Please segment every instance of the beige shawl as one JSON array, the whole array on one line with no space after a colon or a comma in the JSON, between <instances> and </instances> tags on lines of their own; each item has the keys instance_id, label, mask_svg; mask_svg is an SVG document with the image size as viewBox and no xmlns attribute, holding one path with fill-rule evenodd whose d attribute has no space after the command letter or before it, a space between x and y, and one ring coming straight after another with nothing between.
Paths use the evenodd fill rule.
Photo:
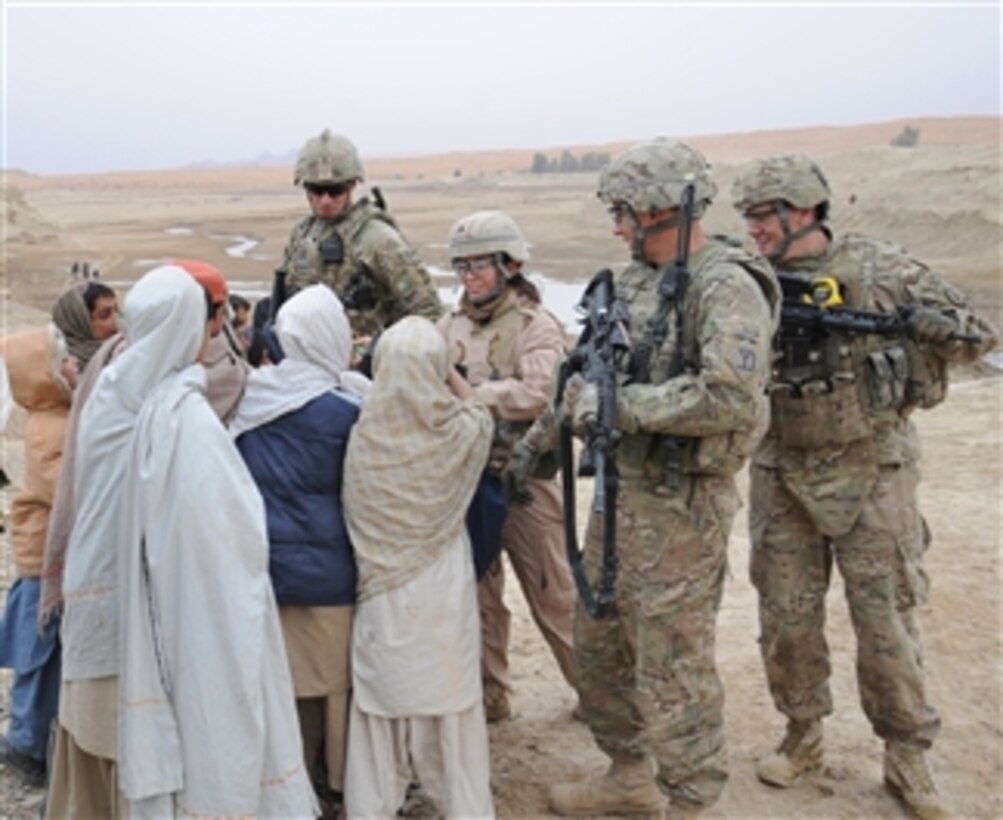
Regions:
<instances>
[{"instance_id":1,"label":"beige shawl","mask_svg":"<svg viewBox=\"0 0 1003 820\"><path fill-rule=\"evenodd\" d=\"M373 383L348 444L343 495L346 520L358 563L358 596L360 601L403 585L440 557L463 533L466 512L487 458L492 432L492 421L489 410L477 402L464 402L455 397L446 384L447 361L445 341L430 322L420 317L406 317L381 335L376 351Z\"/></svg>"}]
</instances>

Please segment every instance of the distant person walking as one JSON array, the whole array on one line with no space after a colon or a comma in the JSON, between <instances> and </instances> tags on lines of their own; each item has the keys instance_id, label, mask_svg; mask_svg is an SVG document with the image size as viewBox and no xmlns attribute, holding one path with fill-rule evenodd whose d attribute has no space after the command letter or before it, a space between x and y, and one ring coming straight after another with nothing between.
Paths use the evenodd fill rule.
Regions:
<instances>
[{"instance_id":1,"label":"distant person walking","mask_svg":"<svg viewBox=\"0 0 1003 820\"><path fill-rule=\"evenodd\" d=\"M919 445L911 413L940 404L947 395L949 364L973 361L997 344L997 332L974 314L962 293L892 243L857 235L835 237L828 224L831 191L820 167L806 155L788 154L761 159L744 169L734 184L733 203L744 219L749 236L777 269L789 309L783 314L772 383L770 430L753 456L750 475L751 578L759 593L760 647L774 704L788 721L784 740L756 768L760 780L784 789L823 764L822 718L832 713L829 651L825 638L826 598L834 562L842 575L857 643L857 675L863 709L876 734L883 739L885 784L922 820L945 818L950 814L935 784L925 754L939 731L940 717L927 700L916 607L927 600L928 584L923 557L932 537L917 505ZM870 311L887 318L903 317L900 335L862 333L834 326L808 334L794 322L794 313L810 306L833 315L846 308Z\"/></svg>"}]
</instances>

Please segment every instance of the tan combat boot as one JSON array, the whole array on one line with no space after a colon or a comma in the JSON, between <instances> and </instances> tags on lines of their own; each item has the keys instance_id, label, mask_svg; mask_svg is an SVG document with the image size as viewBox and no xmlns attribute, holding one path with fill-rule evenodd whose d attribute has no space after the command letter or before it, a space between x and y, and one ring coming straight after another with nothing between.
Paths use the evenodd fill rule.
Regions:
<instances>
[{"instance_id":1,"label":"tan combat boot","mask_svg":"<svg viewBox=\"0 0 1003 820\"><path fill-rule=\"evenodd\" d=\"M884 759L884 775L885 783L889 790L904 803L914 816L922 820L945 820L951 816L950 812L938 792L922 749L893 742L887 742Z\"/></svg>"},{"instance_id":2,"label":"tan combat boot","mask_svg":"<svg viewBox=\"0 0 1003 820\"><path fill-rule=\"evenodd\" d=\"M550 807L556 813L567 816L586 815L639 815L662 818L668 803L658 788L654 776L653 762L647 758L624 760L614 760L606 773L600 777L583 782L558 784L552 787L550 793Z\"/></svg>"},{"instance_id":3,"label":"tan combat boot","mask_svg":"<svg viewBox=\"0 0 1003 820\"><path fill-rule=\"evenodd\" d=\"M823 756L822 735L822 725L820 720L806 721L790 720L783 740L777 750L759 762L756 768L757 777L765 783L781 788L787 788L794 784L802 774L821 768Z\"/></svg>"}]
</instances>

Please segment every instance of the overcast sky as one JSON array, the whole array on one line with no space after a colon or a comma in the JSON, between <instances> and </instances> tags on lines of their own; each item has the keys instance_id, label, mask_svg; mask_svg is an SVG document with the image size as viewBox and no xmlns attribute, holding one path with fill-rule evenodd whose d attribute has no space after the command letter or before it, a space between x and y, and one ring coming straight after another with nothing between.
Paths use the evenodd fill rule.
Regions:
<instances>
[{"instance_id":1,"label":"overcast sky","mask_svg":"<svg viewBox=\"0 0 1003 820\"><path fill-rule=\"evenodd\" d=\"M349 135L365 158L499 148L546 148L602 142L829 124L850 124L929 115L1000 115L1000 6L998 2L924 4L839 2L659 4L513 3L424 4L63 2L0 0L3 4L3 166L40 173L79 172L174 167L202 161L240 161L268 152L283 155L326 127Z\"/></svg>"}]
</instances>

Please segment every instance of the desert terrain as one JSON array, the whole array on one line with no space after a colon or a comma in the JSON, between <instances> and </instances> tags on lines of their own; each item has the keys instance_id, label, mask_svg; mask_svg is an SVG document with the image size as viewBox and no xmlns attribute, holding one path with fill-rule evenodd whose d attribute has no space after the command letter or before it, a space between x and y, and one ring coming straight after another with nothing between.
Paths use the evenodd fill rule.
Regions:
<instances>
[{"instance_id":1,"label":"desert terrain","mask_svg":"<svg viewBox=\"0 0 1003 820\"><path fill-rule=\"evenodd\" d=\"M196 257L215 263L227 274L233 291L255 297L266 293L290 229L307 206L288 166L191 168L83 176L41 176L22 171L4 172L1 333L45 323L51 302L71 283L71 265L85 261L122 295L141 274L168 257ZM1000 411L1003 357L993 356L956 374L947 403L915 416L924 447L921 501L935 538L927 563L932 582L931 600L920 611L930 698L941 713L944 728L930 756L942 790L960 817L1003 817L1003 758L1000 537L1001 478ZM1001 299L1000 119L948 118L693 138L714 166L721 193L705 218L710 231L741 236L742 224L728 202L731 182L743 162L776 151L805 151L817 157L833 188L833 228L893 239L953 281L998 328L1003 318ZM745 519L740 513L730 544L730 571L719 621L717 662L725 684L731 778L721 801L704 816L711 818L860 818L905 816L881 785L881 745L864 718L856 695L853 637L838 577L830 593L828 634L833 656L835 713L826 723L827 765L823 772L788 791L771 790L756 781L753 764L779 740L784 721L771 704L758 654L755 593L747 577L748 543ZM595 172L528 174L534 150L366 160L370 184L379 185L397 222L432 270L444 299L456 299L444 244L452 221L475 208L505 208L521 224L533 246L529 270L543 279L545 303L573 327L572 305L581 285L599 268L620 265L628 258L595 194ZM585 726L569 719L574 700L531 621L514 578L506 591L513 613L513 718L491 728L493 788L500 817L547 817L547 785L604 768ZM0 766L0 817L35 817L42 793L26 789ZM4 435L0 462L15 484L1 494L5 509L24 469L20 435L24 413L15 409ZM0 601L13 577L5 534L0 537ZM921 130L916 148L891 147L888 142L908 123ZM7 672L0 674L0 724L6 723ZM572 153L621 150L624 144L568 147ZM580 484L578 521L588 514L589 486ZM554 157L565 148L539 149Z\"/></svg>"}]
</instances>

